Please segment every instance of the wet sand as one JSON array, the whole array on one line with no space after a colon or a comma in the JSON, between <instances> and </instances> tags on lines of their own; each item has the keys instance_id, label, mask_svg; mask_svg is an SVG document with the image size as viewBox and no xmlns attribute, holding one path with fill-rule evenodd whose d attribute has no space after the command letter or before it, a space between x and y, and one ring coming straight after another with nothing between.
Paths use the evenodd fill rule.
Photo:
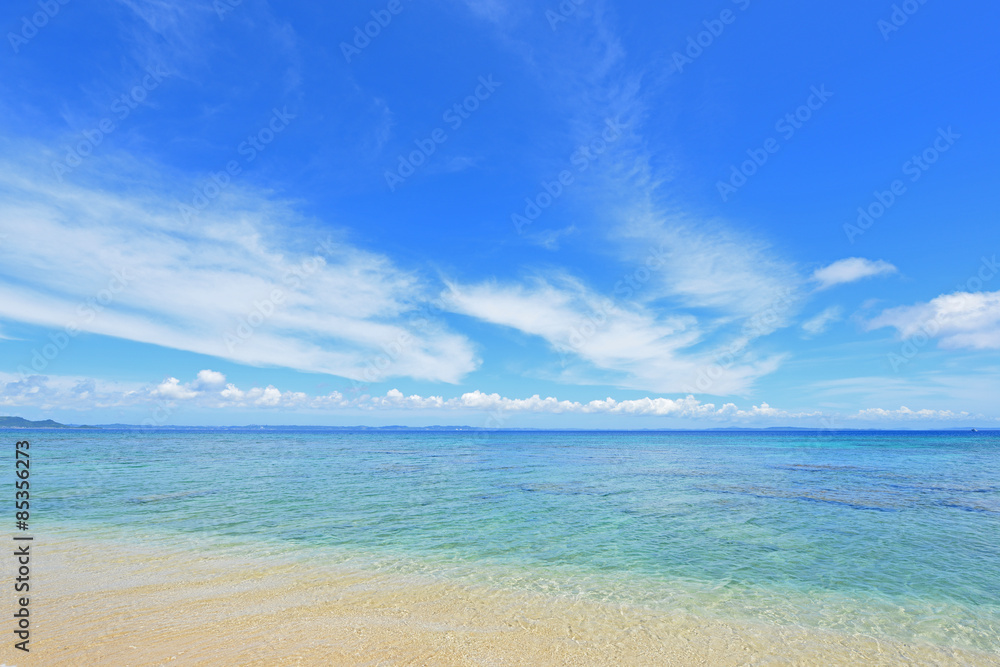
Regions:
<instances>
[{"instance_id":1,"label":"wet sand","mask_svg":"<svg viewBox=\"0 0 1000 667\"><path fill-rule=\"evenodd\" d=\"M831 665L1000 665L996 656L796 628L698 619L620 606L463 586L431 579L309 566L287 560L222 556L196 557L188 553L120 546L110 542L43 539L34 547L31 602L32 638L30 655L14 650L10 640L0 652L0 661L20 667L39 665L147 666L151 665Z\"/></svg>"}]
</instances>

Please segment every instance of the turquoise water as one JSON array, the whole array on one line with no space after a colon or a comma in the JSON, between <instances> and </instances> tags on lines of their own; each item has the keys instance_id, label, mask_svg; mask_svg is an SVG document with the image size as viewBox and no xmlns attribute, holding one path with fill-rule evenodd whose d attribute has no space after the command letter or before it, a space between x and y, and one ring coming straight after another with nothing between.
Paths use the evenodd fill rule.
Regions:
<instances>
[{"instance_id":1,"label":"turquoise water","mask_svg":"<svg viewBox=\"0 0 1000 667\"><path fill-rule=\"evenodd\" d=\"M32 440L32 520L35 534L111 537L188 548L238 548L258 554L285 554L325 562L453 578L475 583L730 618L751 619L1000 652L1000 435L987 433L846 432L842 433L330 432L198 431L185 432L21 431Z\"/></svg>"}]
</instances>

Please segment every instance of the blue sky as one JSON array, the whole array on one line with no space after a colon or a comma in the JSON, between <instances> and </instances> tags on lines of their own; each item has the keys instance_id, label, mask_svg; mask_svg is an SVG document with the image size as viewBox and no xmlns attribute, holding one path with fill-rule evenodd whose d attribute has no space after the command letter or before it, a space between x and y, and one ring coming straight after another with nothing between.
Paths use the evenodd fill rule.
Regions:
<instances>
[{"instance_id":1,"label":"blue sky","mask_svg":"<svg viewBox=\"0 0 1000 667\"><path fill-rule=\"evenodd\" d=\"M996 117L999 8L990 3L849 2L831 6L751 0L686 3L484 0L311 3L246 1L17 2L4 7L0 96L0 412L77 423L229 424L462 424L497 427L648 428L791 425L854 428L995 426L1000 418L1000 289Z\"/></svg>"}]
</instances>

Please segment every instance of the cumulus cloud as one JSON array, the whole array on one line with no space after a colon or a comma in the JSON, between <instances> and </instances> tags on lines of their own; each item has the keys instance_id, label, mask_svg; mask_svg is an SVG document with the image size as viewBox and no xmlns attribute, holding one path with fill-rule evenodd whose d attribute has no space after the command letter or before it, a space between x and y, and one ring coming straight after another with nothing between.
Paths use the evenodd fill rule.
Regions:
<instances>
[{"instance_id":1,"label":"cumulus cloud","mask_svg":"<svg viewBox=\"0 0 1000 667\"><path fill-rule=\"evenodd\" d=\"M969 412L926 408L914 410L904 406L897 409L870 408L846 415L789 411L774 407L765 402L742 408L731 402L720 404L704 402L691 395L674 398L653 397L619 400L609 397L587 401L573 401L536 394L523 399L475 390L452 397L406 394L394 388L381 395L359 394L348 396L338 391L317 395L282 390L272 385L241 389L234 384L198 389L198 378L184 384L172 376L159 383L148 384L112 382L92 378L61 376L31 376L24 378L0 372L0 406L10 409L26 407L88 411L98 408L130 408L143 410L152 417L142 422L151 425L164 424L181 408L221 411L243 409L323 413L372 414L383 411L432 412L442 417L449 414L468 417L486 414L491 416L486 425L503 426L517 415L615 415L689 420L693 425L738 423L768 425L796 422L807 425L836 423L840 418L882 427L917 422L995 422L1000 420Z\"/></svg>"},{"instance_id":2,"label":"cumulus cloud","mask_svg":"<svg viewBox=\"0 0 1000 667\"><path fill-rule=\"evenodd\" d=\"M198 372L196 378L191 382L183 384L177 378L169 377L155 387L151 394L170 400L188 400L220 388L225 384L226 376L222 373L207 369Z\"/></svg>"},{"instance_id":3,"label":"cumulus cloud","mask_svg":"<svg viewBox=\"0 0 1000 667\"><path fill-rule=\"evenodd\" d=\"M226 376L219 372L206 369L201 371L197 374L196 383L198 387L205 388L212 388L221 386L225 384Z\"/></svg>"},{"instance_id":4,"label":"cumulus cloud","mask_svg":"<svg viewBox=\"0 0 1000 667\"><path fill-rule=\"evenodd\" d=\"M152 402L159 401L158 386L133 383L114 382L91 378L74 376L51 376L33 375L24 377L13 374L0 372L0 405L12 409L28 406L48 410L60 409L89 410L134 404L138 401ZM168 381L166 391L170 390Z\"/></svg>"},{"instance_id":5,"label":"cumulus cloud","mask_svg":"<svg viewBox=\"0 0 1000 667\"><path fill-rule=\"evenodd\" d=\"M930 409L912 410L902 405L898 410L887 410L879 408L860 409L857 414L852 416L852 419L886 421L916 421L925 420L937 421L968 420L972 418L984 419L982 415L973 415L966 411L956 412L949 410L938 410Z\"/></svg>"},{"instance_id":6,"label":"cumulus cloud","mask_svg":"<svg viewBox=\"0 0 1000 667\"><path fill-rule=\"evenodd\" d=\"M152 395L161 397L171 400L185 400L193 398L199 395L198 391L191 388L189 386L181 385L177 378L170 377L161 383L153 390Z\"/></svg>"},{"instance_id":7,"label":"cumulus cloud","mask_svg":"<svg viewBox=\"0 0 1000 667\"><path fill-rule=\"evenodd\" d=\"M282 399L282 393L272 385L270 385L265 388L256 396L252 396L256 405L273 407L279 405ZM251 394L254 392L251 389Z\"/></svg>"},{"instance_id":8,"label":"cumulus cloud","mask_svg":"<svg viewBox=\"0 0 1000 667\"><path fill-rule=\"evenodd\" d=\"M646 397L641 399L617 400L610 397L586 402L560 400L554 397L542 397L537 394L527 398L508 398L495 393L488 394L477 390L448 400L438 397L405 396L397 390L392 390L384 397L372 399L375 404L385 407L422 408L438 408L495 412L569 413L576 414L620 414L636 416L647 416L722 419L740 419L760 417L770 417L796 419L819 416L819 412L805 413L793 413L773 408L766 403L746 409L740 409L735 404L727 403L718 407L712 403L703 403L691 395L676 399Z\"/></svg>"},{"instance_id":9,"label":"cumulus cloud","mask_svg":"<svg viewBox=\"0 0 1000 667\"><path fill-rule=\"evenodd\" d=\"M229 382L224 389L219 393L220 397L227 401L231 401L235 403L241 401L245 397L245 393L233 384Z\"/></svg>"},{"instance_id":10,"label":"cumulus cloud","mask_svg":"<svg viewBox=\"0 0 1000 667\"><path fill-rule=\"evenodd\" d=\"M816 270L812 275L812 280L819 283L818 290L826 289L836 285L853 282L867 278L895 273L898 269L893 265L882 260L874 261L858 257L839 260L825 267Z\"/></svg>"},{"instance_id":11,"label":"cumulus cloud","mask_svg":"<svg viewBox=\"0 0 1000 667\"><path fill-rule=\"evenodd\" d=\"M919 334L940 339L939 347L954 349L1000 349L1000 291L971 293L961 292L940 296L926 303L887 309L867 324L869 330L885 327L895 327L902 338L907 339Z\"/></svg>"},{"instance_id":12,"label":"cumulus cloud","mask_svg":"<svg viewBox=\"0 0 1000 667\"><path fill-rule=\"evenodd\" d=\"M818 412L789 412L771 407L766 402L743 409L732 403L720 405L702 402L691 395L679 398L647 397L637 399L617 400L610 397L583 402L534 395L526 398L512 398L476 390L455 397L406 395L394 388L381 395L362 394L349 397L337 391L322 395L309 395L303 392L283 391L272 385L242 389L229 382L223 387L202 385L199 378L185 384L173 376L159 383L145 386L108 383L86 378L36 376L20 379L13 375L0 374L0 405L15 407L31 406L52 409L88 410L98 407L161 409L165 405L204 409L230 409L239 408L332 411L341 410L366 411L393 410L509 414L596 414L704 419L719 422L765 419L799 419L821 416ZM212 371L202 371L198 378L223 375Z\"/></svg>"}]
</instances>

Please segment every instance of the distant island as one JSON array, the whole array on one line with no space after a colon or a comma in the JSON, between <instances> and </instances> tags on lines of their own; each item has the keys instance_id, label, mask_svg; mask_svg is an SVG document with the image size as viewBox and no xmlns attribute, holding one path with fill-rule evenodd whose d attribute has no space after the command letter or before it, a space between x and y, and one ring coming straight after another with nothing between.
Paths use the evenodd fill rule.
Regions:
<instances>
[{"instance_id":1,"label":"distant island","mask_svg":"<svg viewBox=\"0 0 1000 667\"><path fill-rule=\"evenodd\" d=\"M58 429L83 428L91 429L98 427L90 426L77 426L61 424L50 419L41 421L32 421L20 417L8 416L0 416L0 428L12 428L43 429L47 428Z\"/></svg>"},{"instance_id":2,"label":"distant island","mask_svg":"<svg viewBox=\"0 0 1000 667\"><path fill-rule=\"evenodd\" d=\"M680 433L735 432L797 432L810 433L894 431L899 429L851 428L827 429L819 427L774 426L770 427L739 427L731 426L696 429L680 428L606 429L568 428L499 428L452 425L411 426L399 425L372 426L368 425L341 426L319 425L264 425L256 424L223 426L215 425L142 425L119 423L95 425L68 425L51 420L33 421L13 416L0 416L0 429L77 429L191 431L248 431L297 432L306 431L329 432L387 431L404 432L635 432L661 433L672 432ZM944 432L995 432L995 429L977 429L966 426L929 430Z\"/></svg>"}]
</instances>

